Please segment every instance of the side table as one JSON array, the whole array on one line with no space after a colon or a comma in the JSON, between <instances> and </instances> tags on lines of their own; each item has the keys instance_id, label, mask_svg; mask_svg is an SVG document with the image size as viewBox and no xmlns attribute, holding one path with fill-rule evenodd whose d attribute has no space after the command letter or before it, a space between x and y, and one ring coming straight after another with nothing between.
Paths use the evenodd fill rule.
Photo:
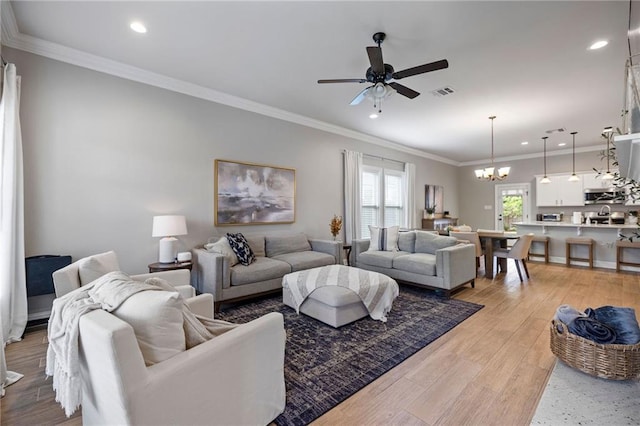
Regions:
<instances>
[{"instance_id":1,"label":"side table","mask_svg":"<svg viewBox=\"0 0 640 426\"><path fill-rule=\"evenodd\" d=\"M182 269L187 269L191 271L193 263L190 261L185 262L163 263L158 262L152 263L148 265L149 273L166 271Z\"/></svg>"}]
</instances>

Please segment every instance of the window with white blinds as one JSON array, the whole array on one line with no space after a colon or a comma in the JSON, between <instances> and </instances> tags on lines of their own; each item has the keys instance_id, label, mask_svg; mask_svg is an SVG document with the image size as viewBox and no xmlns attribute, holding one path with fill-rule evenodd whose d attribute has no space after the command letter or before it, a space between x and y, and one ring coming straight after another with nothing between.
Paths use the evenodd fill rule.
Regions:
<instances>
[{"instance_id":1,"label":"window with white blinds","mask_svg":"<svg viewBox=\"0 0 640 426\"><path fill-rule=\"evenodd\" d=\"M362 199L361 206L361 236L366 239L370 237L369 225L387 227L396 225L401 227L405 226L404 222L406 216L404 211L405 207L404 195L405 175L403 171L395 170L377 166L363 165L362 171L361 188Z\"/></svg>"}]
</instances>

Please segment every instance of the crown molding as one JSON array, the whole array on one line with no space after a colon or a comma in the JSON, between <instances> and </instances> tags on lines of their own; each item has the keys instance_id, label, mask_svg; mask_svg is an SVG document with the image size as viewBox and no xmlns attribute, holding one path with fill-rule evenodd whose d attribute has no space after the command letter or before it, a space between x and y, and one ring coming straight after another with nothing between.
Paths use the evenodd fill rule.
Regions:
<instances>
[{"instance_id":1,"label":"crown molding","mask_svg":"<svg viewBox=\"0 0 640 426\"><path fill-rule=\"evenodd\" d=\"M439 156L383 139L283 110L170 77L95 55L20 33L15 18L10 2L2 1L1 17L2 31L2 45L81 67L175 92L274 118L376 145L451 165L460 166L459 162L448 158Z\"/></svg>"},{"instance_id":2,"label":"crown molding","mask_svg":"<svg viewBox=\"0 0 640 426\"><path fill-rule=\"evenodd\" d=\"M532 154L528 154L496 158L494 159L494 163L499 162L521 160L537 158L542 158L544 153L534 153ZM601 151L605 148L601 147L603 146L595 145L586 147L576 148L575 152L578 153ZM572 154L572 149L562 149L564 150L547 151L547 157L549 157ZM489 158L484 160L477 160L466 162L459 162L460 167L485 164L491 161Z\"/></svg>"}]
</instances>

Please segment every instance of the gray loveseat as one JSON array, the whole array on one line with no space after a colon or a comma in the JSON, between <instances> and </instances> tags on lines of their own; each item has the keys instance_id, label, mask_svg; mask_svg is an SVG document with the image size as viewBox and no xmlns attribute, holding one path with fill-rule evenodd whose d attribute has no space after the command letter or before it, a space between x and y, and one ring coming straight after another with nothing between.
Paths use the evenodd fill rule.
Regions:
<instances>
[{"instance_id":1,"label":"gray loveseat","mask_svg":"<svg viewBox=\"0 0 640 426\"><path fill-rule=\"evenodd\" d=\"M198 292L214 294L215 311L219 310L221 302L235 301L282 289L282 277L291 272L338 263L341 259L342 243L335 241L312 239L301 233L287 233L285 234L248 234L244 235L256 258L254 262L247 266L239 264L231 265L231 257L199 248L193 249L195 285Z\"/></svg>"},{"instance_id":2,"label":"gray loveseat","mask_svg":"<svg viewBox=\"0 0 640 426\"><path fill-rule=\"evenodd\" d=\"M455 238L442 236L423 231L399 232L397 251L369 251L370 240L355 240L352 245L353 249L352 258L356 267L381 273L399 281L426 287L442 291L449 297L451 291L467 283L474 287L476 274L475 246L473 244L459 243Z\"/></svg>"}]
</instances>

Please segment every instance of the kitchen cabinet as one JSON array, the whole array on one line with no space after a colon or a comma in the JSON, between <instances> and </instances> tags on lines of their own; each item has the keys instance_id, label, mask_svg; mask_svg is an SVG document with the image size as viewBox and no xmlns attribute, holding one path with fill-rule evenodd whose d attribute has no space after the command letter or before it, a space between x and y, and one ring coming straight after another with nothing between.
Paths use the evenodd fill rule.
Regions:
<instances>
[{"instance_id":1,"label":"kitchen cabinet","mask_svg":"<svg viewBox=\"0 0 640 426\"><path fill-rule=\"evenodd\" d=\"M583 182L583 175L578 174L580 181L569 181L570 174L563 174L559 175L549 175L551 182L546 184L539 183L542 176L536 176L536 203L538 207L553 206L580 206L584 205Z\"/></svg>"},{"instance_id":2,"label":"kitchen cabinet","mask_svg":"<svg viewBox=\"0 0 640 426\"><path fill-rule=\"evenodd\" d=\"M598 177L597 173L593 172L591 173L585 173L581 176L583 176L583 189L587 189L608 188L612 186L612 180L603 180L601 175ZM614 173L613 169L611 172Z\"/></svg>"}]
</instances>

